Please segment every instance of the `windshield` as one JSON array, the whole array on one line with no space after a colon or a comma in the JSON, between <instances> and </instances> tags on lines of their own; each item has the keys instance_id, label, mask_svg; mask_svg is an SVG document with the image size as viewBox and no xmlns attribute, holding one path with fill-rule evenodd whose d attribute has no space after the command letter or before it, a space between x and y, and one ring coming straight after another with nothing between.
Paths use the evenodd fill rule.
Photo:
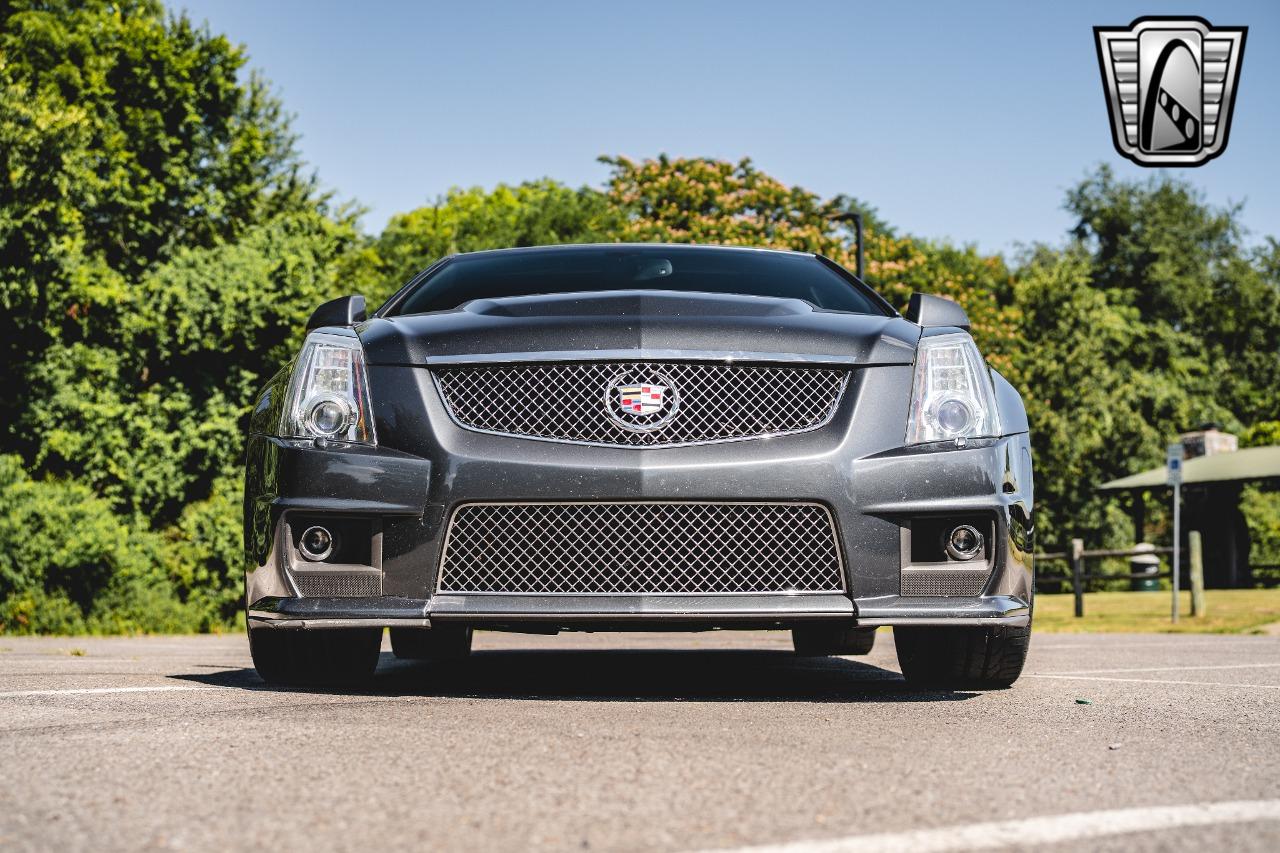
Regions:
<instances>
[{"instance_id":1,"label":"windshield","mask_svg":"<svg viewBox=\"0 0 1280 853\"><path fill-rule=\"evenodd\" d=\"M550 294L620 290L653 290L734 294L801 299L820 309L884 316L885 311L852 281L811 255L673 246L638 247L604 246L597 248L542 249L457 256L430 275L388 312L392 316L454 309L471 300Z\"/></svg>"}]
</instances>

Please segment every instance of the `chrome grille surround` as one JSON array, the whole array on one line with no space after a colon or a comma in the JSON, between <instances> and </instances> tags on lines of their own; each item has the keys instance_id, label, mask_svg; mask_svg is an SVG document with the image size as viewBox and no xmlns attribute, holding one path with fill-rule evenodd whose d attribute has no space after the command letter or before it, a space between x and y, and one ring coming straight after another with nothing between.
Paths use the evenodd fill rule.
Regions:
<instances>
[{"instance_id":1,"label":"chrome grille surround","mask_svg":"<svg viewBox=\"0 0 1280 853\"><path fill-rule=\"evenodd\" d=\"M438 593L495 594L703 594L836 593L845 591L844 573L834 520L826 506L814 503L650 502L473 503L461 505L452 512L441 557Z\"/></svg>"},{"instance_id":2,"label":"chrome grille surround","mask_svg":"<svg viewBox=\"0 0 1280 853\"><path fill-rule=\"evenodd\" d=\"M453 366L433 369L438 388L452 418L461 427L484 432L548 440L626 447L643 447L700 444L805 432L820 428L832 420L850 375L846 368L748 365L672 361L654 362L580 361L574 362ZM636 419L641 428L627 428L612 407L612 391L622 383L649 383L670 387L668 410Z\"/></svg>"}]
</instances>

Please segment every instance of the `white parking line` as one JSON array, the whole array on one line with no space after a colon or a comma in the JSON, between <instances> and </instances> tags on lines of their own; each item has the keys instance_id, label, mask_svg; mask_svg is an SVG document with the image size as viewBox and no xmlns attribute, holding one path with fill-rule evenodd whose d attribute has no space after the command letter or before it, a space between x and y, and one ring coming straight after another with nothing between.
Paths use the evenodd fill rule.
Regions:
<instances>
[{"instance_id":1,"label":"white parking line","mask_svg":"<svg viewBox=\"0 0 1280 853\"><path fill-rule=\"evenodd\" d=\"M214 688L183 685L156 686L51 689L0 692L0 698L15 698L39 696L77 695L157 692L192 691L218 689Z\"/></svg>"},{"instance_id":2,"label":"white parking line","mask_svg":"<svg viewBox=\"0 0 1280 853\"><path fill-rule=\"evenodd\" d=\"M0 699L34 697L88 695L146 693L190 691L214 692L232 689L227 687L175 685L157 686L46 689L0 692ZM408 701L426 698L411 693L407 694L377 695L355 694L350 696L340 695L334 698L348 698L360 703L376 700L383 701ZM265 691L269 693L308 693L313 691L308 687L286 688L274 688L265 686L244 686L238 689Z\"/></svg>"},{"instance_id":3,"label":"white parking line","mask_svg":"<svg viewBox=\"0 0 1280 853\"><path fill-rule=\"evenodd\" d=\"M1280 690L1280 685L1210 682L1186 680L1122 678L1087 675L1041 674L1025 674L1022 678L1034 678L1068 680L1077 680L1101 682L1115 682L1207 686L1213 686L1231 688L1248 688Z\"/></svg>"},{"instance_id":4,"label":"white parking line","mask_svg":"<svg viewBox=\"0 0 1280 853\"><path fill-rule=\"evenodd\" d=\"M1115 669L1076 670L1052 674L1059 675L1088 675L1172 671L1211 670L1223 670L1265 668L1280 668L1280 662L1274 663L1262 663L1219 665L1168 666L1160 667L1130 668Z\"/></svg>"},{"instance_id":5,"label":"white parking line","mask_svg":"<svg viewBox=\"0 0 1280 853\"><path fill-rule=\"evenodd\" d=\"M934 829L852 836L844 838L739 848L719 853L899 853L932 853L1014 847L1030 849L1042 845L1131 833L1226 823L1237 823L1280 819L1280 800L1260 800L1149 807L1063 814L1015 820L980 823Z\"/></svg>"},{"instance_id":6,"label":"white parking line","mask_svg":"<svg viewBox=\"0 0 1280 853\"><path fill-rule=\"evenodd\" d=\"M1108 643L1107 649L1135 648L1139 649L1169 647L1187 648L1192 647L1223 647L1236 644L1257 646L1274 643L1275 638L1262 635L1244 636L1220 635L1218 639L1208 640L1176 639L1139 642L1122 642ZM1040 642L1034 647L1039 651L1076 651L1092 648L1094 644L1090 642L1055 642ZM1055 635L1062 638L1067 635Z\"/></svg>"}]
</instances>

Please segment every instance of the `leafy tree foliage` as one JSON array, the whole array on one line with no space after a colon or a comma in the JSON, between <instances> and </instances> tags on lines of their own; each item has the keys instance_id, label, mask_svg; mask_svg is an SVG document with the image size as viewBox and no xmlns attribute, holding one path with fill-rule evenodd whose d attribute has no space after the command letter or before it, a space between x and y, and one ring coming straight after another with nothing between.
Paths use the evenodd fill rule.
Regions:
<instances>
[{"instance_id":1,"label":"leafy tree foliage","mask_svg":"<svg viewBox=\"0 0 1280 853\"><path fill-rule=\"evenodd\" d=\"M1216 400L1247 423L1280 415L1280 337L1280 291L1277 287L1277 255L1275 239L1269 241L1269 251L1246 251L1237 221L1238 208L1214 209L1207 206L1201 195L1186 183L1155 179L1140 183L1119 182L1105 168L1070 192L1066 208L1079 219L1074 236L1093 256L1092 286L1106 293L1109 303L1134 309L1138 321L1150 330L1141 344L1124 355L1134 366L1161 369L1189 360L1205 367L1209 382L1177 372L1178 379L1195 383L1191 388L1197 398Z\"/></svg>"},{"instance_id":2,"label":"leafy tree foliage","mask_svg":"<svg viewBox=\"0 0 1280 853\"><path fill-rule=\"evenodd\" d=\"M281 361L300 338L299 317L338 291L336 262L356 240L351 210L334 208L303 172L282 108L258 78L243 79L243 50L147 0L119 2L0 2L0 299L12 330L0 340L0 403L17 416L6 419L2 450L17 454L29 477L10 481L0 544L15 568L0 573L0 601L11 600L12 624L45 625L36 612L78 610L81 621L59 617L52 622L135 630L188 628L221 624L233 616L240 561L221 553L241 536L234 490L246 403L266 366ZM173 607L119 607L142 599L173 602Z\"/></svg>"},{"instance_id":3,"label":"leafy tree foliage","mask_svg":"<svg viewBox=\"0 0 1280 853\"><path fill-rule=\"evenodd\" d=\"M866 277L890 301L904 308L913 290L920 290L957 299L971 316L975 336L998 361L1015 335L1000 301L1009 299L1010 277L1001 259L980 257L973 248L959 249L898 236L870 209L846 195L825 200L801 187L789 187L759 170L748 158L736 163L699 158L660 158L638 162L624 157L603 159L614 168L607 190L612 205L627 216L615 236L621 240L641 242L684 242L760 246L820 253L852 270L856 264L856 238L846 214L854 210L864 212Z\"/></svg>"},{"instance_id":4,"label":"leafy tree foliage","mask_svg":"<svg viewBox=\"0 0 1280 853\"><path fill-rule=\"evenodd\" d=\"M1162 463L1164 444L1178 433L1214 421L1236 431L1275 417L1280 383L1280 287L1273 240L1265 250L1247 248L1237 222L1238 208L1215 209L1188 183L1164 179L1123 183L1104 167L1069 192L1066 206L1078 223L1065 250L1036 247L1015 272L1014 305L1021 315L1013 380L1024 390L1034 432L1042 513L1037 522L1043 542L1060 543L1073 536L1114 545L1127 544L1132 534L1113 499L1094 493L1095 484Z\"/></svg>"},{"instance_id":5,"label":"leafy tree foliage","mask_svg":"<svg viewBox=\"0 0 1280 853\"><path fill-rule=\"evenodd\" d=\"M3 338L5 379L57 340L112 341L119 317L128 309L132 279L184 247L207 247L236 238L247 228L282 211L310 209L315 194L310 180L303 177L281 109L261 81L239 82L243 52L182 17L168 18L152 0L117 2L17 2L0 5L0 92L0 172L9 179L0 185L0 298L17 325L16 334ZM5 381L5 404L24 390L22 381Z\"/></svg>"},{"instance_id":6,"label":"leafy tree foliage","mask_svg":"<svg viewBox=\"0 0 1280 853\"><path fill-rule=\"evenodd\" d=\"M379 236L343 261L344 279L377 304L418 272L446 255L487 249L569 243L585 243L611 240L619 218L600 191L589 188L573 189L546 178L514 186L498 185L493 191L454 189L432 204L392 218Z\"/></svg>"},{"instance_id":7,"label":"leafy tree foliage","mask_svg":"<svg viewBox=\"0 0 1280 853\"><path fill-rule=\"evenodd\" d=\"M608 186L611 200L628 214L616 237L629 242L680 242L777 247L828 254L844 254L849 247L834 217L845 211L834 201L825 201L799 187L789 187L757 169L748 158L735 163L699 158L669 158L664 155L656 159L637 162L625 157L603 158L614 170Z\"/></svg>"}]
</instances>

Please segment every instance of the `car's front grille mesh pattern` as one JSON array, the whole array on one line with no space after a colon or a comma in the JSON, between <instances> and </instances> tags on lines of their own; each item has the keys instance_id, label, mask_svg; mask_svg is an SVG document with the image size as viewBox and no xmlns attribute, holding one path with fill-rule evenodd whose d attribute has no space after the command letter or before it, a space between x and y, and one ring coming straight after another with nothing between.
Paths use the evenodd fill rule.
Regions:
<instances>
[{"instance_id":1,"label":"car's front grille mesh pattern","mask_svg":"<svg viewBox=\"0 0 1280 853\"><path fill-rule=\"evenodd\" d=\"M528 503L463 505L453 513L442 558L439 591L448 593L619 594L675 594L840 592L844 585L834 526L829 512L818 504L646 502L638 503Z\"/></svg>"},{"instance_id":2,"label":"car's front grille mesh pattern","mask_svg":"<svg viewBox=\"0 0 1280 853\"><path fill-rule=\"evenodd\" d=\"M903 570L901 581L901 595L906 596L951 596L972 597L980 595L990 574L990 569L919 569L921 570Z\"/></svg>"},{"instance_id":3,"label":"car's front grille mesh pattern","mask_svg":"<svg viewBox=\"0 0 1280 853\"><path fill-rule=\"evenodd\" d=\"M609 445L639 447L711 442L801 432L821 427L832 419L846 382L847 371L830 367L752 366L689 362L573 362L566 363L490 365L442 368L435 371L442 396L454 419L464 427L503 434ZM619 410L618 388L658 386L665 390L657 411L640 414Z\"/></svg>"}]
</instances>

